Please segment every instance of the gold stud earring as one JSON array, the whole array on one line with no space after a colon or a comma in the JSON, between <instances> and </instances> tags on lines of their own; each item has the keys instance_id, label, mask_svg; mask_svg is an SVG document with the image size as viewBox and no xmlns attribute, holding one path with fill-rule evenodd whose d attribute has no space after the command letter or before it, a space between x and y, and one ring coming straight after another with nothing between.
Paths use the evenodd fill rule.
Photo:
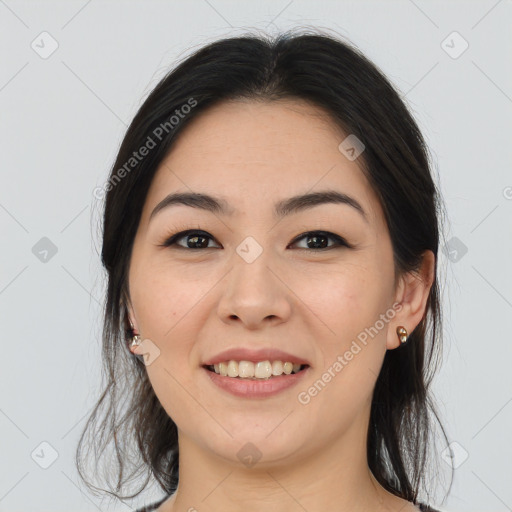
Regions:
<instances>
[{"instance_id":1,"label":"gold stud earring","mask_svg":"<svg viewBox=\"0 0 512 512\"><path fill-rule=\"evenodd\" d=\"M135 349L141 344L141 339L139 335L136 335L132 337L132 340L129 348L132 353L134 353Z\"/></svg>"},{"instance_id":2,"label":"gold stud earring","mask_svg":"<svg viewBox=\"0 0 512 512\"><path fill-rule=\"evenodd\" d=\"M408 333L405 327L401 326L398 326L396 330L398 336L400 340L401 344L403 344L407 342L407 339Z\"/></svg>"}]
</instances>

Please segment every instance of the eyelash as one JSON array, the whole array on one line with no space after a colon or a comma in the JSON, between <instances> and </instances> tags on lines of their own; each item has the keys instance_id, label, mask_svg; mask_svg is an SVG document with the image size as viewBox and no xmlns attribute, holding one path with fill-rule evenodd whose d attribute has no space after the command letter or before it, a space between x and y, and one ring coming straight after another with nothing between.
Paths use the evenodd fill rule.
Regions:
<instances>
[{"instance_id":1,"label":"eyelash","mask_svg":"<svg viewBox=\"0 0 512 512\"><path fill-rule=\"evenodd\" d=\"M302 247L298 250L303 250L317 252L325 251L344 246L348 248L353 247L347 243L345 239L331 232L318 230L314 230L305 232L297 236L291 243L292 244L296 243L302 239L311 236L320 235L329 239L329 238L337 242L337 245L316 249L304 248ZM189 229L174 234L165 240L166 241L158 246L165 247L177 246L176 248L192 251L198 251L208 249L215 249L215 247L195 248L183 247L176 244L176 242L182 238L186 238L187 236L196 235L214 240L214 238L205 231Z\"/></svg>"}]
</instances>

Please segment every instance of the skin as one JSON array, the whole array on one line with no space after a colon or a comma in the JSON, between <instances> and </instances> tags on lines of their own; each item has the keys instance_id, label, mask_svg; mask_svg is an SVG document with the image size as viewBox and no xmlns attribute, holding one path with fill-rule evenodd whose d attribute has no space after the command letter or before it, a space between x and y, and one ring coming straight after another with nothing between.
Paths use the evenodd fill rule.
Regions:
<instances>
[{"instance_id":1,"label":"skin","mask_svg":"<svg viewBox=\"0 0 512 512\"><path fill-rule=\"evenodd\" d=\"M317 108L301 101L282 100L271 103L249 101L225 102L199 115L182 133L155 176L147 196L135 240L129 271L129 317L136 332L159 348L160 354L145 369L161 404L178 427L180 458L179 489L158 508L159 512L204 511L302 511L418 511L413 504L386 491L376 480L367 466L366 443L372 392L386 352L401 346L395 328L405 326L410 334L422 319L433 277L434 254L426 250L421 270L395 279L392 246L380 203L360 169L358 160L350 161L337 148L346 135ZM310 375L300 384L273 397L261 400L233 397L211 384L200 364L224 349L239 346L273 346L304 357L311 362ZM275 202L294 195L326 189L341 191L355 198L367 212L368 222L348 204L323 204L277 221L271 213ZM350 362L306 406L298 402L296 394L309 388L346 351L361 332L390 310L396 313ZM224 197L237 212L230 217L180 205L164 209L148 222L151 211L168 193L177 192L203 192ZM187 235L179 241L183 248L161 246L170 235L186 229L201 229L209 234L207 249L187 249ZM321 252L308 237L291 242L304 231L326 230L342 237L354 247L338 246L333 238L326 241L335 248ZM263 248L263 253L250 264L238 255L235 248L249 235ZM236 453L249 441L263 454L251 469L241 463ZM399 313L391 306L400 303Z\"/></svg>"}]
</instances>

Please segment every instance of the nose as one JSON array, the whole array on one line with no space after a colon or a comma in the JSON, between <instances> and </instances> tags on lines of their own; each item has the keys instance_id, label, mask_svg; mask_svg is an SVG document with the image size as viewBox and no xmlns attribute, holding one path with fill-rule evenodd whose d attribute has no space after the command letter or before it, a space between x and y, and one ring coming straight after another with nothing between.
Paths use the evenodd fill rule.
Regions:
<instances>
[{"instance_id":1,"label":"nose","mask_svg":"<svg viewBox=\"0 0 512 512\"><path fill-rule=\"evenodd\" d=\"M275 265L270 266L264 251L254 262L248 263L237 255L234 256L232 269L226 276L221 298L218 305L218 314L222 321L226 323L240 322L248 329L258 329L270 324L277 325L288 320L290 316L292 307L291 300L292 293L284 281Z\"/></svg>"}]
</instances>

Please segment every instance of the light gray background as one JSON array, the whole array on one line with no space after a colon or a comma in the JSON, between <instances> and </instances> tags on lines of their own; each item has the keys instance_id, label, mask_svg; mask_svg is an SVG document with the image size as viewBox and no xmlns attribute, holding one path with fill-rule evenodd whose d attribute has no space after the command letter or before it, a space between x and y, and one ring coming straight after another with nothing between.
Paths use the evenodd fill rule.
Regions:
<instances>
[{"instance_id":1,"label":"light gray background","mask_svg":"<svg viewBox=\"0 0 512 512\"><path fill-rule=\"evenodd\" d=\"M161 496L157 489L132 504L114 503L87 495L74 470L73 455L81 428L99 390L101 305L104 287L99 261L99 215L102 205L92 196L93 188L103 185L127 125L143 100L169 67L198 47L217 38L257 27L272 33L295 26L310 25L333 29L359 46L401 90L419 122L433 154L449 216L445 237L451 252L441 252L439 260L448 287L444 294L446 318L444 364L433 386L454 453L455 481L443 511L512 511L512 420L512 321L512 185L510 132L512 107L511 36L512 9L510 1L438 2L417 0L365 2L276 0L250 3L223 0L106 2L99 1L35 2L0 0L0 128L1 160L0 217L1 229L0 300L2 359L0 398L0 511L64 511L127 510ZM43 236L52 241L58 252L45 254L38 243ZM39 54L51 50L51 38L39 35L46 30L59 46L47 59ZM51 462L52 448L59 456L46 470L39 465Z\"/></svg>"}]
</instances>

